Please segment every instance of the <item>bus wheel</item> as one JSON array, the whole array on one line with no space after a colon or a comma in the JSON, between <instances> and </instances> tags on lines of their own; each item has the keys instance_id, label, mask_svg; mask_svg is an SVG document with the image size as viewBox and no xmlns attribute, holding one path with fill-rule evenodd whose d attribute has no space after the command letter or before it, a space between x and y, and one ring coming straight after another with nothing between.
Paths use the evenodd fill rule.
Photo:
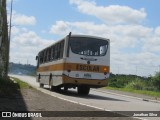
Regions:
<instances>
[{"instance_id":1,"label":"bus wheel","mask_svg":"<svg viewBox=\"0 0 160 120\"><path fill-rule=\"evenodd\" d=\"M90 90L90 87L82 85L78 86L78 94L81 95L88 95Z\"/></svg>"},{"instance_id":2,"label":"bus wheel","mask_svg":"<svg viewBox=\"0 0 160 120\"><path fill-rule=\"evenodd\" d=\"M68 87L66 86L64 86L64 91L68 91Z\"/></svg>"},{"instance_id":3,"label":"bus wheel","mask_svg":"<svg viewBox=\"0 0 160 120\"><path fill-rule=\"evenodd\" d=\"M58 92L62 89L58 86L50 86L50 90L53 91Z\"/></svg>"},{"instance_id":4,"label":"bus wheel","mask_svg":"<svg viewBox=\"0 0 160 120\"><path fill-rule=\"evenodd\" d=\"M50 85L52 86L49 86L49 89L52 91L54 91L54 86Z\"/></svg>"},{"instance_id":5,"label":"bus wheel","mask_svg":"<svg viewBox=\"0 0 160 120\"><path fill-rule=\"evenodd\" d=\"M39 84L41 89L42 88L44 87L44 84L42 83Z\"/></svg>"},{"instance_id":6,"label":"bus wheel","mask_svg":"<svg viewBox=\"0 0 160 120\"><path fill-rule=\"evenodd\" d=\"M53 82L50 78L49 83L49 88L52 92L54 89L54 85L53 87L52 82Z\"/></svg>"},{"instance_id":7,"label":"bus wheel","mask_svg":"<svg viewBox=\"0 0 160 120\"><path fill-rule=\"evenodd\" d=\"M55 86L54 89L54 91L59 92L61 89L61 87L59 86Z\"/></svg>"}]
</instances>

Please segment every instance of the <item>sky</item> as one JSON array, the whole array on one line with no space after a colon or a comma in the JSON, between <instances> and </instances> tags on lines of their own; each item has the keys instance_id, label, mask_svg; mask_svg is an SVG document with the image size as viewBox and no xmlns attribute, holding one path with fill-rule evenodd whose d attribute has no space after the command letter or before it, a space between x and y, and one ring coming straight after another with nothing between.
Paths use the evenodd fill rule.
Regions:
<instances>
[{"instance_id":1,"label":"sky","mask_svg":"<svg viewBox=\"0 0 160 120\"><path fill-rule=\"evenodd\" d=\"M12 28L11 39L10 58L10 62L26 64L36 65L35 57L40 50L51 44L67 35L70 31L73 34L81 34L98 36L110 39L111 44L110 63L111 72L115 74L132 74L136 75L145 76L154 75L156 71L160 71L160 13L159 15L160 7L159 8L160 0L13 0ZM11 0L7 0L8 24L9 22L10 8Z\"/></svg>"}]
</instances>

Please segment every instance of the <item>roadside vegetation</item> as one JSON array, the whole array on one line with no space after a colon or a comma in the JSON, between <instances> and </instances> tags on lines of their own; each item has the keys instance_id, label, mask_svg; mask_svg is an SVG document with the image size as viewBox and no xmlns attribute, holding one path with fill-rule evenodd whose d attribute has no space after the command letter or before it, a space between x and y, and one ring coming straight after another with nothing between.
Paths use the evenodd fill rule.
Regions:
<instances>
[{"instance_id":1,"label":"roadside vegetation","mask_svg":"<svg viewBox=\"0 0 160 120\"><path fill-rule=\"evenodd\" d=\"M156 72L155 75L148 77L147 78L133 75L117 75L111 74L109 80L108 87L105 87L106 89L117 90L128 92L136 93L141 94L143 94L155 97L160 97L160 72Z\"/></svg>"},{"instance_id":2,"label":"roadside vegetation","mask_svg":"<svg viewBox=\"0 0 160 120\"><path fill-rule=\"evenodd\" d=\"M16 82L14 83L18 84L19 88L20 89L33 88L25 82L22 81L17 78L12 77L12 79Z\"/></svg>"},{"instance_id":3,"label":"roadside vegetation","mask_svg":"<svg viewBox=\"0 0 160 120\"><path fill-rule=\"evenodd\" d=\"M0 96L11 96L15 94L21 90L21 89L30 88L31 88L27 83L23 82L16 78L12 78L14 79L12 80L8 78L4 78L6 79L0 77Z\"/></svg>"},{"instance_id":4,"label":"roadside vegetation","mask_svg":"<svg viewBox=\"0 0 160 120\"><path fill-rule=\"evenodd\" d=\"M26 75L35 76L36 74L36 67L32 65L28 64L13 63L10 63L9 66L9 73L12 74L16 74L23 75L21 74Z\"/></svg>"}]
</instances>

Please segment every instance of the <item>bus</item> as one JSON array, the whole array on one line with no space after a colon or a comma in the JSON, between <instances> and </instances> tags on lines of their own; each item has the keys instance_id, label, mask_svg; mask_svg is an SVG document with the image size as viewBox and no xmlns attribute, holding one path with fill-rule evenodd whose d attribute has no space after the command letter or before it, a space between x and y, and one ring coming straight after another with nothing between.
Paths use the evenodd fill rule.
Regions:
<instances>
[{"instance_id":1,"label":"bus","mask_svg":"<svg viewBox=\"0 0 160 120\"><path fill-rule=\"evenodd\" d=\"M37 63L37 76L36 81L40 83L40 87L44 87L44 85L49 85L49 89L52 90L61 90L62 87L64 90L68 90L70 88L76 88L79 95L88 95L90 90L90 88L98 88L103 87L107 85L110 71L110 40L108 39L103 38L94 36L84 35L74 35L70 32L67 36L63 38L42 50L40 51L36 57Z\"/></svg>"}]
</instances>

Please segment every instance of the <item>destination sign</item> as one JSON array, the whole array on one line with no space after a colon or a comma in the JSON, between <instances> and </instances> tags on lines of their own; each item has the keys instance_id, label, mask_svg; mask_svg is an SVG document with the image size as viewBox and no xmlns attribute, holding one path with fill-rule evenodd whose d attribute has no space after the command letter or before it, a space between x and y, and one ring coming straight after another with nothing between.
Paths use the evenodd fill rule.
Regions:
<instances>
[{"instance_id":1,"label":"destination sign","mask_svg":"<svg viewBox=\"0 0 160 120\"><path fill-rule=\"evenodd\" d=\"M90 71L99 72L99 68L100 70L99 66L95 66L85 65L77 64L76 69L82 71Z\"/></svg>"}]
</instances>

